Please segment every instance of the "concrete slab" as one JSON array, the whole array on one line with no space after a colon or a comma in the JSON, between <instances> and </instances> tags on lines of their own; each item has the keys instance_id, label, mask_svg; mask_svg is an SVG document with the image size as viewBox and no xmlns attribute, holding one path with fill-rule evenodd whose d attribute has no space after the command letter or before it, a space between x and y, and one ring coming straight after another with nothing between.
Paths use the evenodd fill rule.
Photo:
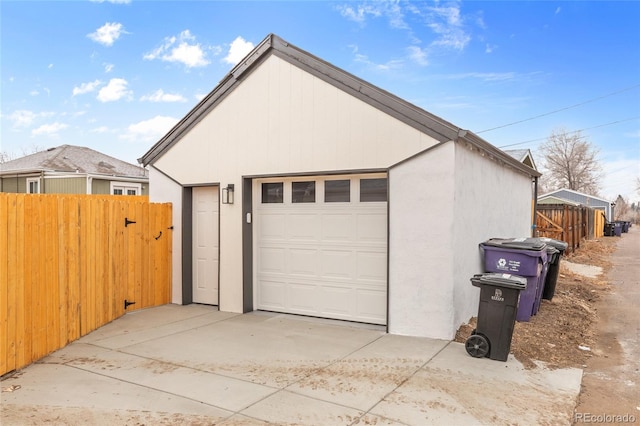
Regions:
<instances>
[{"instance_id":1,"label":"concrete slab","mask_svg":"<svg viewBox=\"0 0 640 426\"><path fill-rule=\"evenodd\" d=\"M239 315L217 313L213 308L169 306L131 313L2 381L2 425L55 423L60 424L213 424L238 425L289 424L336 425L369 424L386 425L469 424L568 424L580 386L581 370L524 369L513 357L507 363L469 357L463 345L446 341L388 335L379 327L264 313Z\"/></svg>"},{"instance_id":2,"label":"concrete slab","mask_svg":"<svg viewBox=\"0 0 640 426\"><path fill-rule=\"evenodd\" d=\"M452 342L430 362L378 405L370 412L409 424L437 424L449 422L467 424L571 424L573 408L580 389L582 371L578 369L548 370L542 366L529 371L511 355L506 363L493 361L487 358L476 359L468 356L463 344Z\"/></svg>"},{"instance_id":3,"label":"concrete slab","mask_svg":"<svg viewBox=\"0 0 640 426\"><path fill-rule=\"evenodd\" d=\"M222 326L217 323L143 343L121 348L125 352L145 357L154 357L163 361L253 382L273 387L282 388L308 375L313 371L347 355L382 336L383 331L333 325L301 320L280 314L264 315L248 314L227 319Z\"/></svg>"},{"instance_id":4,"label":"concrete slab","mask_svg":"<svg viewBox=\"0 0 640 426\"><path fill-rule=\"evenodd\" d=\"M387 334L340 360L289 386L287 390L323 400L367 411L430 360L450 342L446 341L393 335Z\"/></svg>"},{"instance_id":5,"label":"concrete slab","mask_svg":"<svg viewBox=\"0 0 640 426\"><path fill-rule=\"evenodd\" d=\"M304 425L314 426L321 425L338 425L351 424L360 418L365 412L307 397L286 391L280 391L268 398L243 411L245 415L275 424Z\"/></svg>"},{"instance_id":6,"label":"concrete slab","mask_svg":"<svg viewBox=\"0 0 640 426\"><path fill-rule=\"evenodd\" d=\"M22 406L81 407L102 411L111 410L125 410L196 415L205 415L211 418L225 419L234 413L179 395L163 392L135 383L116 379L66 365L52 364L33 364L15 381L21 386L18 391L2 393L2 405Z\"/></svg>"}]
</instances>

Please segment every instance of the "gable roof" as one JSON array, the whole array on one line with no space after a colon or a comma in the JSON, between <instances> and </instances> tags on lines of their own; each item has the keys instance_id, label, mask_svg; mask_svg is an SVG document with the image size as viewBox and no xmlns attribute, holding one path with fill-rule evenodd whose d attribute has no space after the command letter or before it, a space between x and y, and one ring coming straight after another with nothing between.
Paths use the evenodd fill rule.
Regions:
<instances>
[{"instance_id":1,"label":"gable roof","mask_svg":"<svg viewBox=\"0 0 640 426\"><path fill-rule=\"evenodd\" d=\"M595 200L599 201L603 203L610 204L610 201L591 195L583 193L573 190L563 188L540 195L538 198L539 199L551 196L561 199L566 199L570 201L576 201L575 197L571 199L562 196L563 193L567 193L572 194L580 198Z\"/></svg>"},{"instance_id":2,"label":"gable roof","mask_svg":"<svg viewBox=\"0 0 640 426\"><path fill-rule=\"evenodd\" d=\"M63 145L52 148L0 164L0 174L41 171L48 172L62 172L94 174L125 177L148 178L148 171L141 167L134 165L85 147L70 145Z\"/></svg>"},{"instance_id":3,"label":"gable roof","mask_svg":"<svg viewBox=\"0 0 640 426\"><path fill-rule=\"evenodd\" d=\"M293 45L273 34L270 34L260 43L223 78L219 84L146 153L138 161L145 166L153 163L174 145L241 83L247 76L271 55L275 55L280 58L374 107L441 142L454 141L464 141L487 153L491 157L509 165L530 176L541 176L538 172L513 158L473 133L462 129L390 93L367 82Z\"/></svg>"},{"instance_id":4,"label":"gable roof","mask_svg":"<svg viewBox=\"0 0 640 426\"><path fill-rule=\"evenodd\" d=\"M505 150L503 151L519 161L531 167L537 171L533 157L529 149L515 149L511 150Z\"/></svg>"}]
</instances>

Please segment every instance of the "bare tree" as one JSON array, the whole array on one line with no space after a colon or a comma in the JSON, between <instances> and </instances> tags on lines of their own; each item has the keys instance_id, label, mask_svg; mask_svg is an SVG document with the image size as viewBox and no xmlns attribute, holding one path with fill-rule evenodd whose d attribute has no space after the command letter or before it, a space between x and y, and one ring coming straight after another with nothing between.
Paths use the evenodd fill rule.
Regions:
<instances>
[{"instance_id":1,"label":"bare tree","mask_svg":"<svg viewBox=\"0 0 640 426\"><path fill-rule=\"evenodd\" d=\"M614 220L626 219L628 215L629 211L629 206L626 201L622 196L623 195L618 195L615 201Z\"/></svg>"},{"instance_id":2,"label":"bare tree","mask_svg":"<svg viewBox=\"0 0 640 426\"><path fill-rule=\"evenodd\" d=\"M6 151L0 151L0 164L10 161L13 159L13 155L10 152Z\"/></svg>"},{"instance_id":3,"label":"bare tree","mask_svg":"<svg viewBox=\"0 0 640 426\"><path fill-rule=\"evenodd\" d=\"M544 157L544 161L547 172L544 177L545 186L555 189L565 188L592 195L598 195L602 173L601 166L597 158L598 151L579 131L573 132L567 132L563 127L554 130L540 148Z\"/></svg>"}]
</instances>

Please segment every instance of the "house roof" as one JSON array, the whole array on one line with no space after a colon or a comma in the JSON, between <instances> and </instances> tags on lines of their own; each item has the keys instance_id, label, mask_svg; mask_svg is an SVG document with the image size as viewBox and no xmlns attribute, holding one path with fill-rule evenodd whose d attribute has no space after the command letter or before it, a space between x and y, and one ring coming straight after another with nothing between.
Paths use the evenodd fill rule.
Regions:
<instances>
[{"instance_id":1,"label":"house roof","mask_svg":"<svg viewBox=\"0 0 640 426\"><path fill-rule=\"evenodd\" d=\"M454 141L463 141L488 154L489 157L500 161L530 176L540 176L540 173L510 156L471 132L462 129L442 119L319 58L287 42L274 34L270 34L221 80L219 84L142 157L138 161L145 166L153 163L174 145L241 83L247 76L272 54L306 71L311 74L428 135L441 142Z\"/></svg>"},{"instance_id":2,"label":"house roof","mask_svg":"<svg viewBox=\"0 0 640 426\"><path fill-rule=\"evenodd\" d=\"M573 190L563 188L540 195L538 198L539 199L551 196L556 197L554 198L565 199L558 193L567 192L583 197L591 199L600 201L604 203L610 203L610 201L592 195L586 194ZM575 200L570 200L573 201Z\"/></svg>"},{"instance_id":3,"label":"house roof","mask_svg":"<svg viewBox=\"0 0 640 426\"><path fill-rule=\"evenodd\" d=\"M148 171L140 166L134 165L85 147L70 145L63 145L55 147L0 164L0 174L41 171L48 172L63 172L93 174L124 177L148 178Z\"/></svg>"},{"instance_id":4,"label":"house roof","mask_svg":"<svg viewBox=\"0 0 640 426\"><path fill-rule=\"evenodd\" d=\"M537 170L533 157L529 149L515 149L511 150L505 150L503 151L519 161L524 163Z\"/></svg>"},{"instance_id":5,"label":"house roof","mask_svg":"<svg viewBox=\"0 0 640 426\"><path fill-rule=\"evenodd\" d=\"M546 195L548 196L544 196L538 197L538 203L541 204L565 204L575 206L577 206L582 205L578 202L572 201L561 198L551 195Z\"/></svg>"}]
</instances>

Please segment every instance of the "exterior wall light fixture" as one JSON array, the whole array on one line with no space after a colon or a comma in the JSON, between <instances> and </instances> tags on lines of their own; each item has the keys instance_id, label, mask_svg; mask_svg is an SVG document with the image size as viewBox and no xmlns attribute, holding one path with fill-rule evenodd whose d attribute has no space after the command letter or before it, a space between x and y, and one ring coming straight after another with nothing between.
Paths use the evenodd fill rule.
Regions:
<instances>
[{"instance_id":1,"label":"exterior wall light fixture","mask_svg":"<svg viewBox=\"0 0 640 426\"><path fill-rule=\"evenodd\" d=\"M226 188L222 188L222 204L233 204L234 202L234 184L228 184Z\"/></svg>"}]
</instances>

